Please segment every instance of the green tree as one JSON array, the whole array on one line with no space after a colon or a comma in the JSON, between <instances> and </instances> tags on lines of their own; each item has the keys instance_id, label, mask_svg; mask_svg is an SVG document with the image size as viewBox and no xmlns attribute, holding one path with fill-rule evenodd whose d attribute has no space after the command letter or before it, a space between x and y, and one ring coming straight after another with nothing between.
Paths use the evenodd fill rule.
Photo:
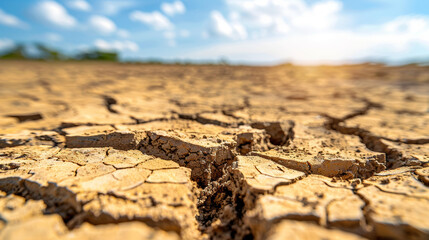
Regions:
<instances>
[{"instance_id":1,"label":"green tree","mask_svg":"<svg viewBox=\"0 0 429 240\"><path fill-rule=\"evenodd\" d=\"M40 51L42 59L55 60L63 60L67 58L66 56L58 51L48 47L40 43L37 43L35 44L36 48Z\"/></svg>"},{"instance_id":2,"label":"green tree","mask_svg":"<svg viewBox=\"0 0 429 240\"><path fill-rule=\"evenodd\" d=\"M25 59L27 58L25 54L25 49L24 45L20 44L17 45L2 55L1 54L0 59Z\"/></svg>"},{"instance_id":3,"label":"green tree","mask_svg":"<svg viewBox=\"0 0 429 240\"><path fill-rule=\"evenodd\" d=\"M76 59L81 60L94 60L113 61L118 61L118 54L115 52L107 52L96 50L92 51L79 53L76 57Z\"/></svg>"}]
</instances>

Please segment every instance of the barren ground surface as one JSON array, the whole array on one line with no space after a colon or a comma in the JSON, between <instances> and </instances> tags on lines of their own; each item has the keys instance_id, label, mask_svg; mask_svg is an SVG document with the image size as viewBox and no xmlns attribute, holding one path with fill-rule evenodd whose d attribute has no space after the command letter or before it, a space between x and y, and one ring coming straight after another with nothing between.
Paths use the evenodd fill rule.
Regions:
<instances>
[{"instance_id":1,"label":"barren ground surface","mask_svg":"<svg viewBox=\"0 0 429 240\"><path fill-rule=\"evenodd\" d=\"M318 239L360 239L364 238L429 239L429 68L416 66L388 67L377 65L362 65L335 67L296 67L292 66L262 67L145 65L106 63L72 63L14 62L0 62L0 239Z\"/></svg>"}]
</instances>

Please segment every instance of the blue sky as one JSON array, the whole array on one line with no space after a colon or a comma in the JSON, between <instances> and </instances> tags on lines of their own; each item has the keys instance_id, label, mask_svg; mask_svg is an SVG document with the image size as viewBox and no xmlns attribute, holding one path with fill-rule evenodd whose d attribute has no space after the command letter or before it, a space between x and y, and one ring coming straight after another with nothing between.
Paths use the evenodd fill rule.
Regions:
<instances>
[{"instance_id":1,"label":"blue sky","mask_svg":"<svg viewBox=\"0 0 429 240\"><path fill-rule=\"evenodd\" d=\"M122 59L137 59L154 58L190 60L217 60L221 58L234 62L255 63L278 63L286 61L303 64L338 63L371 59L397 61L422 58L429 58L429 1L425 0L207 0L167 0L163 1L111 0L28 0L12 1L0 1L0 51L18 43L42 42L69 53L95 48L120 51Z\"/></svg>"}]
</instances>

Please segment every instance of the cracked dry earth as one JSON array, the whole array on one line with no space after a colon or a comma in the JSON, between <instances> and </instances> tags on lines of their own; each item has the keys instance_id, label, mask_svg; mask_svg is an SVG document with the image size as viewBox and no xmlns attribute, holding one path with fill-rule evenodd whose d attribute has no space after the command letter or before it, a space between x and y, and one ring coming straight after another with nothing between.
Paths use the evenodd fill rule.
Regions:
<instances>
[{"instance_id":1,"label":"cracked dry earth","mask_svg":"<svg viewBox=\"0 0 429 240\"><path fill-rule=\"evenodd\" d=\"M429 239L429 68L416 66L390 67L372 64L331 67L299 67L287 65L272 67L140 65L112 63L0 62L0 239L328 239Z\"/></svg>"}]
</instances>

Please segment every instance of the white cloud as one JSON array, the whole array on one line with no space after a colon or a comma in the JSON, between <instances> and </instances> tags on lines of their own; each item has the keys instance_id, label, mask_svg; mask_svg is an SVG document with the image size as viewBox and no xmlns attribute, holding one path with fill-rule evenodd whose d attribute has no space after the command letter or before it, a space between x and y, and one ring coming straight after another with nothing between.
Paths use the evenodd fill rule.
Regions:
<instances>
[{"instance_id":1,"label":"white cloud","mask_svg":"<svg viewBox=\"0 0 429 240\"><path fill-rule=\"evenodd\" d=\"M69 8L77 10L86 12L91 11L91 6L87 1L83 0L69 0L68 2L67 0L67 5Z\"/></svg>"},{"instance_id":2,"label":"white cloud","mask_svg":"<svg viewBox=\"0 0 429 240\"><path fill-rule=\"evenodd\" d=\"M236 22L228 22L220 12L216 11L212 11L210 17L211 15L211 22L209 32L211 36L225 37L233 39L244 39L248 36L246 30L240 23Z\"/></svg>"},{"instance_id":3,"label":"white cloud","mask_svg":"<svg viewBox=\"0 0 429 240\"><path fill-rule=\"evenodd\" d=\"M134 21L138 21L150 26L156 30L168 30L173 28L174 27L170 20L161 13L157 11L151 12L150 13L138 11L135 11L130 14L130 19Z\"/></svg>"},{"instance_id":4,"label":"white cloud","mask_svg":"<svg viewBox=\"0 0 429 240\"><path fill-rule=\"evenodd\" d=\"M12 40L8 39L0 39L0 51L1 51L13 48L15 45L15 44Z\"/></svg>"},{"instance_id":5,"label":"white cloud","mask_svg":"<svg viewBox=\"0 0 429 240\"><path fill-rule=\"evenodd\" d=\"M17 27L21 27L21 28L26 26L26 24L21 21L21 20L16 17L5 12L1 9L0 10L0 24L7 25L5 26Z\"/></svg>"},{"instance_id":6,"label":"white cloud","mask_svg":"<svg viewBox=\"0 0 429 240\"><path fill-rule=\"evenodd\" d=\"M56 33L47 33L46 32L45 37L48 41L54 42L58 42L62 40L62 39L61 35L60 35Z\"/></svg>"},{"instance_id":7,"label":"white cloud","mask_svg":"<svg viewBox=\"0 0 429 240\"><path fill-rule=\"evenodd\" d=\"M429 17L423 16L402 16L393 20L382 25L381 29L379 33L395 39L385 40L394 46L395 46L397 50L404 50L416 43L420 44L429 48Z\"/></svg>"},{"instance_id":8,"label":"white cloud","mask_svg":"<svg viewBox=\"0 0 429 240\"><path fill-rule=\"evenodd\" d=\"M94 15L95 16L91 16L89 20L89 25L91 28L99 33L104 34L110 34L116 31L116 26L114 22L104 16Z\"/></svg>"},{"instance_id":9,"label":"white cloud","mask_svg":"<svg viewBox=\"0 0 429 240\"><path fill-rule=\"evenodd\" d=\"M173 31L169 30L171 31L165 31L163 34L164 38L169 39L176 39L178 37L185 38L189 37L190 34L188 30L181 30L177 32Z\"/></svg>"},{"instance_id":10,"label":"white cloud","mask_svg":"<svg viewBox=\"0 0 429 240\"><path fill-rule=\"evenodd\" d=\"M388 58L402 57L409 53L418 46L429 48L429 18L414 16L406 16L398 18L388 23L370 26L362 26L349 29L339 26L340 21L343 17L342 12L342 3L338 0L320 0L316 1L292 0L285 1L275 0L225 0L228 7L227 17L216 11L211 14L211 24L204 36L208 37L221 36L241 41L235 43L219 44L219 45L193 52L187 57L206 58L227 57L232 60L267 61L293 61L299 63L325 63L340 62L344 60L353 60L373 57ZM251 39L246 38L248 34Z\"/></svg>"},{"instance_id":11,"label":"white cloud","mask_svg":"<svg viewBox=\"0 0 429 240\"><path fill-rule=\"evenodd\" d=\"M38 3L32 10L32 15L37 19L45 23L59 27L65 28L69 28L74 27L77 23L74 17L68 14L68 13L64 7L56 2L52 1L42 1Z\"/></svg>"},{"instance_id":12,"label":"white cloud","mask_svg":"<svg viewBox=\"0 0 429 240\"><path fill-rule=\"evenodd\" d=\"M310 30L310 31L317 30L325 30L330 28L334 26L338 19L338 14L342 7L342 3L338 1L334 0L325 1L316 3L307 9L303 11L297 16L291 19L290 20L293 26L299 29Z\"/></svg>"},{"instance_id":13,"label":"white cloud","mask_svg":"<svg viewBox=\"0 0 429 240\"><path fill-rule=\"evenodd\" d=\"M138 45L134 42L130 41L121 41L115 40L117 41L108 42L104 40L100 39L97 39L94 43L95 47L101 50L108 51L130 51L135 52L139 50L139 49Z\"/></svg>"},{"instance_id":14,"label":"white cloud","mask_svg":"<svg viewBox=\"0 0 429 240\"><path fill-rule=\"evenodd\" d=\"M195 51L184 57L186 58L207 59L226 57L233 61L274 62L278 62L290 61L301 64L340 63L347 61L360 60L370 58L386 58L394 60L398 60L415 57L414 53L410 53L410 49L418 45L429 51L429 18L421 16L404 16L393 20L384 24L369 26L363 26L356 29L330 29L325 31L303 32L292 32L284 36L275 36L216 45L205 49Z\"/></svg>"},{"instance_id":15,"label":"white cloud","mask_svg":"<svg viewBox=\"0 0 429 240\"><path fill-rule=\"evenodd\" d=\"M175 40L173 39L171 39L167 41L167 45L170 47L175 47L177 45Z\"/></svg>"},{"instance_id":16,"label":"white cloud","mask_svg":"<svg viewBox=\"0 0 429 240\"><path fill-rule=\"evenodd\" d=\"M180 1L174 1L176 2L168 3L165 2L161 4L161 8L164 13L170 16L173 16L177 14L181 14L185 13L186 9L184 4Z\"/></svg>"},{"instance_id":17,"label":"white cloud","mask_svg":"<svg viewBox=\"0 0 429 240\"><path fill-rule=\"evenodd\" d=\"M201 34L202 39L208 39L210 36L208 32L207 31L203 31Z\"/></svg>"},{"instance_id":18,"label":"white cloud","mask_svg":"<svg viewBox=\"0 0 429 240\"><path fill-rule=\"evenodd\" d=\"M117 32L117 35L122 38L127 38L129 37L129 33L128 31L123 29L119 29Z\"/></svg>"},{"instance_id":19,"label":"white cloud","mask_svg":"<svg viewBox=\"0 0 429 240\"><path fill-rule=\"evenodd\" d=\"M81 11L89 11L91 10L91 6L87 1L83 0L69 0L68 2L67 0L67 5L69 8Z\"/></svg>"},{"instance_id":20,"label":"white cloud","mask_svg":"<svg viewBox=\"0 0 429 240\"><path fill-rule=\"evenodd\" d=\"M311 5L307 4L305 0L290 0L286 1L272 0L225 0L229 8L230 21L241 24L249 34L255 38L264 37L270 35L283 35L295 31L323 31L331 28L337 24L342 4L339 0L322 0Z\"/></svg>"},{"instance_id":21,"label":"white cloud","mask_svg":"<svg viewBox=\"0 0 429 240\"><path fill-rule=\"evenodd\" d=\"M102 1L100 7L101 12L106 15L114 15L122 11L123 10L133 7L137 3L134 1L120 0L122 1Z\"/></svg>"},{"instance_id":22,"label":"white cloud","mask_svg":"<svg viewBox=\"0 0 429 240\"><path fill-rule=\"evenodd\" d=\"M418 34L421 33L429 28L429 19L428 17L418 16L402 16L397 18L392 21L388 22L383 25L383 30L387 32L395 32L414 33Z\"/></svg>"},{"instance_id":23,"label":"white cloud","mask_svg":"<svg viewBox=\"0 0 429 240\"><path fill-rule=\"evenodd\" d=\"M190 32L189 31L184 29L185 30L180 30L179 33L180 36L184 38L186 38L190 36Z\"/></svg>"},{"instance_id":24,"label":"white cloud","mask_svg":"<svg viewBox=\"0 0 429 240\"><path fill-rule=\"evenodd\" d=\"M163 32L165 33L163 34L166 39L175 39L176 37L176 35L174 31L165 31L167 32Z\"/></svg>"},{"instance_id":25,"label":"white cloud","mask_svg":"<svg viewBox=\"0 0 429 240\"><path fill-rule=\"evenodd\" d=\"M116 25L113 21L106 17L98 15L94 15L92 16L91 16L88 22L88 24L92 30L93 30L98 33L105 35L110 35L114 33L117 36L121 38L128 38L130 34L127 30L123 29L118 29Z\"/></svg>"},{"instance_id":26,"label":"white cloud","mask_svg":"<svg viewBox=\"0 0 429 240\"><path fill-rule=\"evenodd\" d=\"M170 31L165 31L163 34L164 37L167 41L167 45L171 47L175 47L177 44L176 39L179 38L185 38L189 37L189 33L190 34L188 30L182 30L178 31L168 30Z\"/></svg>"}]
</instances>

